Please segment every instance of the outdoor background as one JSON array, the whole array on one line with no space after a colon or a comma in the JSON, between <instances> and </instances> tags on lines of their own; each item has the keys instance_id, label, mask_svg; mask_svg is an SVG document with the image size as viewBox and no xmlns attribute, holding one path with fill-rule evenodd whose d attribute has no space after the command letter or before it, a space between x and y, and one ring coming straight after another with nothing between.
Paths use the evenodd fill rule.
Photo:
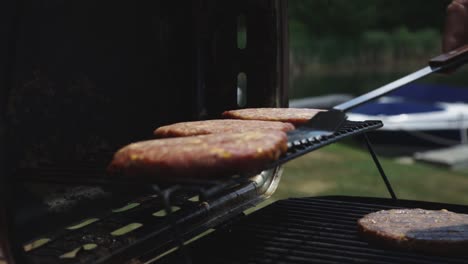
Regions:
<instances>
[{"instance_id":1,"label":"outdoor background","mask_svg":"<svg viewBox=\"0 0 468 264\"><path fill-rule=\"evenodd\" d=\"M425 66L430 58L440 54L441 35L446 7L450 1L438 0L361 0L357 1L341 0L289 0L290 58L290 99L337 93L357 95L376 88ZM339 195L390 197L368 152L352 141L342 143L332 145L311 153L286 165L279 188L271 200L302 196ZM399 198L432 201L468 204L468 171L457 171L425 164L408 164L395 157L380 157L384 168ZM468 87L468 72L463 69L449 76L430 76L420 82L441 83Z\"/></svg>"}]
</instances>

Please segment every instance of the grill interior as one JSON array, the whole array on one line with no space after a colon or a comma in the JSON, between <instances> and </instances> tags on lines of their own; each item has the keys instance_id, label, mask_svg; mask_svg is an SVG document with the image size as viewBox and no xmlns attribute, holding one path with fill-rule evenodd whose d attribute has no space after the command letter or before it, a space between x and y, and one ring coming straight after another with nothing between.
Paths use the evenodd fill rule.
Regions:
<instances>
[{"instance_id":1,"label":"grill interior","mask_svg":"<svg viewBox=\"0 0 468 264\"><path fill-rule=\"evenodd\" d=\"M194 226L201 228L209 216L209 212L219 210L214 200L233 201L236 197L217 186L192 186L188 188L177 186L160 191L156 189L151 193L143 194L125 203L119 202L108 204L107 209L95 214L86 216L81 219L47 233L43 234L24 244L25 258L28 263L114 263L118 260L128 260L128 256L138 256L159 251L176 243L179 235L190 236ZM256 190L251 183L238 181L231 183L230 187L242 185L244 192ZM45 238L47 243L42 246L35 248L34 244L41 243ZM127 228L128 232L124 231L123 227ZM238 192L235 196L241 196Z\"/></svg>"},{"instance_id":2,"label":"grill interior","mask_svg":"<svg viewBox=\"0 0 468 264\"><path fill-rule=\"evenodd\" d=\"M398 208L421 208L437 210L444 209L461 213L468 213L468 208L464 206L404 200L395 201L390 199L336 196L332 197L301 198L282 200L268 206L230 225L218 230L214 233L190 245L188 251L193 263L289 263L293 264L306 263L374 263L378 264L403 263L468 263L468 255L454 257L446 256L434 256L381 247L376 245L370 244L358 236L356 223L358 219L366 214L380 210ZM156 263L182 263L178 254L161 260Z\"/></svg>"}]
</instances>

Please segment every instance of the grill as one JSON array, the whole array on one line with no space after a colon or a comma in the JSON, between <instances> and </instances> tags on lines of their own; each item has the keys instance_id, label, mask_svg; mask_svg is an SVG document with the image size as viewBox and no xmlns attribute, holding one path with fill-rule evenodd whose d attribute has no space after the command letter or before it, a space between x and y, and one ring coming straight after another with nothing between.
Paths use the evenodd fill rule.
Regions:
<instances>
[{"instance_id":1,"label":"grill","mask_svg":"<svg viewBox=\"0 0 468 264\"><path fill-rule=\"evenodd\" d=\"M27 252L26 256L30 263L114 263L119 260L123 260L130 256L140 256L151 251L163 250L173 239L175 230L173 224L177 224L177 232L184 234L194 231L188 228L189 225L200 227L200 221L207 219L208 211L212 212L218 210L216 203L212 202L213 196L200 198L199 193L187 190L171 188L160 192L154 191L160 195L148 194L133 199L127 203L117 204L100 214L86 217L82 221L60 229L54 233L42 235L42 239L51 239L48 243L41 247ZM234 202L235 197L220 194L213 197L218 200ZM127 234L118 234L122 227L128 227L131 232ZM159 198L167 195L171 195L170 204ZM73 252L78 249L82 252L77 252L76 257L72 255L67 257L67 253ZM85 250L85 244L97 247L91 250ZM241 188L246 192L255 190L247 188L244 184ZM199 188L208 192L209 188ZM80 228L84 223L91 223ZM244 198L249 196L244 194Z\"/></svg>"},{"instance_id":2,"label":"grill","mask_svg":"<svg viewBox=\"0 0 468 264\"><path fill-rule=\"evenodd\" d=\"M27 263L110 263L125 259L129 256L138 256L139 260L161 253L175 245L182 246L182 241L219 224L236 217L244 210L260 201L259 194L264 192L260 190L264 180L269 180L268 173L276 173L266 171L256 177L235 177L228 180L191 183L183 182L178 185L154 186L145 190L148 194L135 197L128 193L126 198L106 197L101 198L101 210L92 214L75 209L64 214L57 213L53 215L45 213L30 217L22 226L35 226L36 231L29 228L19 228L18 236L24 240L23 247ZM102 177L103 173L93 169L91 174L83 166L72 173L72 170L44 168L22 172L23 177L17 177L21 181L38 183L71 184L104 184L104 186L124 184L129 184L127 180ZM347 121L334 135L306 140L299 144L291 144L286 154L280 159L285 161L350 136L354 136L383 126L380 121L355 122ZM55 223L51 217L60 219L62 223L65 217L70 218L70 222L58 229L59 222ZM149 180L132 184L134 186L148 186ZM51 221L41 228L43 233L38 232L37 223L42 223ZM120 235L118 229L129 228L130 232ZM121 194L123 191L116 189L114 193ZM44 245L35 247L44 240ZM99 199L93 199L94 204ZM70 174L64 178L66 172Z\"/></svg>"},{"instance_id":3,"label":"grill","mask_svg":"<svg viewBox=\"0 0 468 264\"><path fill-rule=\"evenodd\" d=\"M70 0L66 1L25 0L7 0L1 11L0 32L7 32L8 41L0 42L0 233L0 264L152 263L304 263L314 261L322 263L351 262L388 263L416 261L414 263L462 261L467 259L434 257L377 248L360 240L355 234L355 219L364 214L381 208L440 206L426 203L398 201L365 134L384 125L380 121L346 122L334 135L301 139L290 143L286 154L260 172L220 180L156 183L150 178L106 177L105 169L116 150L128 143L152 138L154 128L175 122L219 118L223 111L251 107L287 107L288 69L287 12L285 0L261 0L123 1ZM323 198L282 200L245 218L243 212L269 197L279 184L283 163L335 142L362 134L372 156L393 199ZM188 246L184 243L211 229L217 230ZM440 204L446 209L462 212L467 208ZM247 40L241 48L239 35ZM242 78L247 84L239 89Z\"/></svg>"},{"instance_id":4,"label":"grill","mask_svg":"<svg viewBox=\"0 0 468 264\"><path fill-rule=\"evenodd\" d=\"M124 261L136 262L142 256L156 254L232 217L269 196L278 182L281 169L276 167L256 175L245 175L225 181L186 182L154 185L151 179L133 180L105 177L104 170L116 150L128 143L152 138L152 131L157 127L175 122L219 118L223 111L240 107L239 102L243 102L243 107L287 107L288 68L286 6L283 0L228 1L200 0L179 2L173 1L154 1L146 2L74 0L68 2L7 0L0 10L0 30L8 40L0 43L0 263L120 263ZM247 77L248 85L239 99L237 80L240 73ZM240 49L237 38L241 29L241 19L249 45ZM129 224L132 231L125 235L120 228ZM191 201L194 196L200 201Z\"/></svg>"},{"instance_id":5,"label":"grill","mask_svg":"<svg viewBox=\"0 0 468 264\"><path fill-rule=\"evenodd\" d=\"M278 201L230 225L223 227L204 239L194 243L189 247L188 251L194 263L282 263L286 264L311 263L373 263L377 264L402 263L426 264L431 263L468 263L468 256L450 257L433 256L426 254L420 254L385 248L370 244L357 235L357 220L366 214L380 210L399 208L422 208L436 210L445 209L461 213L468 213L466 206L403 200L395 201L391 199L377 198L335 196L329 197L301 198ZM176 263L180 260L179 256L170 256L156 263Z\"/></svg>"}]
</instances>

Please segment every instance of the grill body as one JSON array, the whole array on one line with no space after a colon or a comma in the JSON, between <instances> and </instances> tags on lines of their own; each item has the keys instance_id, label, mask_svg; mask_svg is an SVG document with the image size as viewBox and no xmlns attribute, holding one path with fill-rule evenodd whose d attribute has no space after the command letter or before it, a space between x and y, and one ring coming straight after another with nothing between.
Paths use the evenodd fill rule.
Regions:
<instances>
[{"instance_id":1,"label":"grill body","mask_svg":"<svg viewBox=\"0 0 468 264\"><path fill-rule=\"evenodd\" d=\"M88 215L112 208L122 201L131 201L152 187L148 185L141 185L130 188L115 187L107 181L98 186L79 180L102 175L112 155L118 148L131 142L152 138L152 132L156 127L170 123L219 117L222 111L238 108L238 76L242 71L247 78L247 89L243 91L244 107L272 107L287 106L287 69L288 65L286 10L285 0L223 1L206 0L186 1L54 1L4 0L0 5L0 31L7 41L0 41L0 170L0 263L28 263L23 246L40 234L48 234L53 228L63 227ZM41 175L68 177L72 182L56 184L42 179ZM247 46L238 48L238 33L246 28ZM35 178L34 183L21 179L20 175ZM239 24L239 17L243 17L244 24Z\"/></svg>"},{"instance_id":2,"label":"grill body","mask_svg":"<svg viewBox=\"0 0 468 264\"><path fill-rule=\"evenodd\" d=\"M298 198L279 201L217 231L204 239L197 241L190 246L188 252L192 257L193 263L282 263L286 264L313 263L372 263L376 264L399 263L416 263L420 264L439 263L468 263L468 256L438 256L404 251L381 246L370 243L358 236L357 227L357 220L366 214L381 210L400 208L421 208L435 210L445 209L461 213L468 213L468 207L462 206L415 201L401 200L396 202L390 199L378 198L335 196L331 197ZM177 263L180 259L180 255L165 258L156 263Z\"/></svg>"},{"instance_id":3,"label":"grill body","mask_svg":"<svg viewBox=\"0 0 468 264\"><path fill-rule=\"evenodd\" d=\"M240 177L229 180L193 183L186 185L174 185L151 187L151 182L121 181L116 177L112 177L113 183L99 171L92 174L77 174L77 169L73 170L74 174L69 169L46 168L24 171L20 179L26 182L41 184L45 182L66 184L68 190L61 194L57 191L43 197L50 208L48 211L38 210L32 207L30 203L16 204L22 206L19 212L29 212L28 217L23 216L15 235L22 241L28 241L23 244L25 262L35 264L60 263L113 263L118 260L150 261L183 240L188 240L208 229L223 226L242 215L242 211L256 204L269 196L275 189L279 181L281 167L276 167L271 170L266 170L252 177ZM363 133L381 126L379 121L356 122L348 121L334 135L322 137L313 141L306 141L298 145L293 144L282 158L288 158L319 148L337 141L344 137ZM121 235L115 235L115 231L130 225L137 225L136 229ZM85 184L103 183L105 188L76 186L70 183L80 183ZM94 250L84 250L84 246L96 245ZM47 192L56 185L48 184ZM39 242L47 240L46 244L36 246ZM36 222L41 222L41 227L37 229ZM64 180L64 176L74 178ZM191 255L183 255L189 260ZM173 214L167 212L169 207ZM160 199L166 196L171 199ZM182 247L179 252L185 252ZM161 192L162 187L167 188Z\"/></svg>"}]
</instances>

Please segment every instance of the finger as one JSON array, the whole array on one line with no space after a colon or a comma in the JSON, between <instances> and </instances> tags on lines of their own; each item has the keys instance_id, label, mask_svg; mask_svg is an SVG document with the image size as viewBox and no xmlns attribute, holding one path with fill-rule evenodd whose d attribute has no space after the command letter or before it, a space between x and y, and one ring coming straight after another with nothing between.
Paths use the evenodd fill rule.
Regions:
<instances>
[{"instance_id":1,"label":"finger","mask_svg":"<svg viewBox=\"0 0 468 264\"><path fill-rule=\"evenodd\" d=\"M443 52L447 52L452 50L463 45L468 39L468 30L465 29L468 24L468 0L454 0L447 8L447 16L445 25L443 41L442 46Z\"/></svg>"}]
</instances>

